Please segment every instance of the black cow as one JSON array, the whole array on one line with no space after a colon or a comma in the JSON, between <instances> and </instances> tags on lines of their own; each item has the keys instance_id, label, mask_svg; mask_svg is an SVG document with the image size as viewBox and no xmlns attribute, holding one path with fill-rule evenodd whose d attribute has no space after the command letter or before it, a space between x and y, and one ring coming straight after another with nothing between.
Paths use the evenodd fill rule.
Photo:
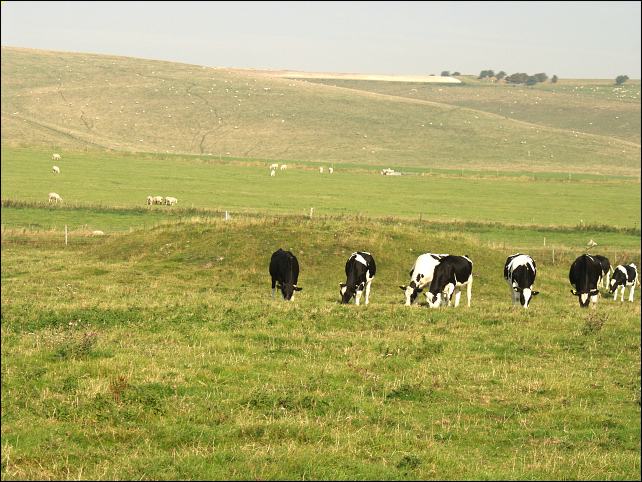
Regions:
<instances>
[{"instance_id":1,"label":"black cow","mask_svg":"<svg viewBox=\"0 0 642 482\"><path fill-rule=\"evenodd\" d=\"M584 253L573 262L569 271L569 280L574 288L570 291L573 295L578 296L578 300L581 307L587 307L590 299L594 307L597 302L599 293L597 285L602 274L602 266L600 262L592 256Z\"/></svg>"},{"instance_id":2,"label":"black cow","mask_svg":"<svg viewBox=\"0 0 642 482\"><path fill-rule=\"evenodd\" d=\"M376 273L376 266L375 261L371 254L367 252L354 252L348 259L345 266L345 271L347 278L346 283L340 283L340 294L342 298L342 304L348 304L354 295L355 298L355 305L359 306L361 295L365 287L365 304L368 305L369 301L370 285Z\"/></svg>"},{"instance_id":3,"label":"black cow","mask_svg":"<svg viewBox=\"0 0 642 482\"><path fill-rule=\"evenodd\" d=\"M626 287L630 286L629 302L634 302L634 293L635 285L640 284L636 265L632 263L628 265L618 265L615 269L612 276L610 284L610 292L614 294L614 302L617 298L617 292L618 288L621 288L621 301L624 302L624 292Z\"/></svg>"},{"instance_id":4,"label":"black cow","mask_svg":"<svg viewBox=\"0 0 642 482\"><path fill-rule=\"evenodd\" d=\"M275 289L275 284L280 289L285 300L292 300L294 297L294 292L303 290L297 286L299 271L299 265L296 257L289 251L285 251L280 248L273 253L271 259L269 267L269 271L272 281L272 297L274 297Z\"/></svg>"},{"instance_id":5,"label":"black cow","mask_svg":"<svg viewBox=\"0 0 642 482\"><path fill-rule=\"evenodd\" d=\"M611 265L609 259L604 256L600 255L592 255L592 257L596 259L600 263L601 267L601 276L598 282L598 286L605 288L608 288L610 285L610 281Z\"/></svg>"},{"instance_id":6,"label":"black cow","mask_svg":"<svg viewBox=\"0 0 642 482\"><path fill-rule=\"evenodd\" d=\"M534 296L540 293L537 291L533 291L532 286L535 280L536 274L536 265L534 260L528 255L518 253L507 257L504 269L504 278L507 282L511 290L513 305L519 301L520 305L527 309L530 301Z\"/></svg>"},{"instance_id":7,"label":"black cow","mask_svg":"<svg viewBox=\"0 0 642 482\"><path fill-rule=\"evenodd\" d=\"M454 307L458 306L461 294L460 287L466 285L467 287L467 299L469 308L471 303L473 278L472 273L472 261L466 256L459 256L449 255L442 258L434 269L433 276L429 291L426 295L430 307L435 308L446 302L449 307L453 291L455 294L455 300Z\"/></svg>"}]
</instances>

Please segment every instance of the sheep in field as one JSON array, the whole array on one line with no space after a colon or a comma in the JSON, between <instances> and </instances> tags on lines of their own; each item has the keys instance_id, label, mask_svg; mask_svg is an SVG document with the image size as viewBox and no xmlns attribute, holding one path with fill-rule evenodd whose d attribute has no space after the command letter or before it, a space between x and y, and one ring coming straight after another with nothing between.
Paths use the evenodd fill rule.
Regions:
<instances>
[{"instance_id":1,"label":"sheep in field","mask_svg":"<svg viewBox=\"0 0 642 482\"><path fill-rule=\"evenodd\" d=\"M56 204L63 201L62 197L58 194L54 192L52 192L48 194L48 199L49 203L55 202Z\"/></svg>"}]
</instances>

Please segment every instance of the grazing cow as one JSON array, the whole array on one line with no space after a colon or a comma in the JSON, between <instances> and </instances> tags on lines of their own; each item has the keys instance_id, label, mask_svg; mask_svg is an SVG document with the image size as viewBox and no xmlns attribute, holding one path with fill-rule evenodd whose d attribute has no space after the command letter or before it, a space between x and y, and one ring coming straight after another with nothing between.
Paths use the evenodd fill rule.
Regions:
<instances>
[{"instance_id":1,"label":"grazing cow","mask_svg":"<svg viewBox=\"0 0 642 482\"><path fill-rule=\"evenodd\" d=\"M333 167L329 167L328 170L329 174L333 174L334 170L334 168Z\"/></svg>"},{"instance_id":2,"label":"grazing cow","mask_svg":"<svg viewBox=\"0 0 642 482\"><path fill-rule=\"evenodd\" d=\"M52 168L52 172L55 174L60 174L60 169L59 167L54 165Z\"/></svg>"},{"instance_id":3,"label":"grazing cow","mask_svg":"<svg viewBox=\"0 0 642 482\"><path fill-rule=\"evenodd\" d=\"M286 164L282 164L280 167L281 172L282 171L287 170L287 166Z\"/></svg>"},{"instance_id":4,"label":"grazing cow","mask_svg":"<svg viewBox=\"0 0 642 482\"><path fill-rule=\"evenodd\" d=\"M348 304L354 295L356 305L360 305L360 298L365 287L365 304L368 306L371 283L376 273L376 266L375 261L371 254L367 252L354 252L347 261L345 267L345 271L347 278L346 283L340 283L340 294L342 298L342 304Z\"/></svg>"},{"instance_id":5,"label":"grazing cow","mask_svg":"<svg viewBox=\"0 0 642 482\"><path fill-rule=\"evenodd\" d=\"M55 152L52 156L52 160L61 160L61 155L56 153Z\"/></svg>"},{"instance_id":6,"label":"grazing cow","mask_svg":"<svg viewBox=\"0 0 642 482\"><path fill-rule=\"evenodd\" d=\"M589 301L593 302L593 308L597 302L599 293L597 286L599 280L602 274L602 267L599 261L592 256L587 254L583 254L576 259L572 264L569 271L569 280L574 289L570 290L573 295L578 296L578 300L581 307L588 307Z\"/></svg>"},{"instance_id":7,"label":"grazing cow","mask_svg":"<svg viewBox=\"0 0 642 482\"><path fill-rule=\"evenodd\" d=\"M431 308L436 308L446 302L447 306L450 306L452 294L455 293L455 299L454 306L458 307L461 294L461 286L467 286L467 305L470 307L472 295L472 287L473 279L472 272L473 262L467 256L458 256L450 255L441 259L439 263L434 270L433 277L427 297L428 303Z\"/></svg>"},{"instance_id":8,"label":"grazing cow","mask_svg":"<svg viewBox=\"0 0 642 482\"><path fill-rule=\"evenodd\" d=\"M275 176L276 171L273 169L271 169L270 172L270 176L273 177Z\"/></svg>"},{"instance_id":9,"label":"grazing cow","mask_svg":"<svg viewBox=\"0 0 642 482\"><path fill-rule=\"evenodd\" d=\"M410 271L410 281L408 286L399 286L405 293L406 300L405 305L410 306L415 300L418 294L428 287L433 279L433 274L435 267L439 264L440 260L449 255L445 254L424 253L418 257Z\"/></svg>"},{"instance_id":10,"label":"grazing cow","mask_svg":"<svg viewBox=\"0 0 642 482\"><path fill-rule=\"evenodd\" d=\"M153 199L153 204L157 204L162 205L164 202L164 198L161 196L154 196Z\"/></svg>"},{"instance_id":11,"label":"grazing cow","mask_svg":"<svg viewBox=\"0 0 642 482\"><path fill-rule=\"evenodd\" d=\"M177 204L177 198L173 197L165 197L165 201L164 201L166 205L173 205Z\"/></svg>"},{"instance_id":12,"label":"grazing cow","mask_svg":"<svg viewBox=\"0 0 642 482\"><path fill-rule=\"evenodd\" d=\"M323 167L319 167L319 172L322 174L324 172L324 168Z\"/></svg>"},{"instance_id":13,"label":"grazing cow","mask_svg":"<svg viewBox=\"0 0 642 482\"><path fill-rule=\"evenodd\" d=\"M57 204L58 202L62 202L63 201L62 197L58 194L54 192L52 192L48 194L48 199L49 203L54 202Z\"/></svg>"},{"instance_id":14,"label":"grazing cow","mask_svg":"<svg viewBox=\"0 0 642 482\"><path fill-rule=\"evenodd\" d=\"M274 297L276 283L280 289L285 300L294 300L294 291L300 291L303 289L297 286L299 271L299 266L297 258L289 251L285 251L280 248L273 253L271 259L269 267L269 272L271 276L272 290L272 297Z\"/></svg>"},{"instance_id":15,"label":"grazing cow","mask_svg":"<svg viewBox=\"0 0 642 482\"><path fill-rule=\"evenodd\" d=\"M598 286L607 289L610 285L610 281L611 265L609 260L605 256L599 255L591 255L601 264L601 274L600 278L598 282Z\"/></svg>"},{"instance_id":16,"label":"grazing cow","mask_svg":"<svg viewBox=\"0 0 642 482\"><path fill-rule=\"evenodd\" d=\"M154 200L152 196L147 196L146 200L146 204L148 205L152 205Z\"/></svg>"},{"instance_id":17,"label":"grazing cow","mask_svg":"<svg viewBox=\"0 0 642 482\"><path fill-rule=\"evenodd\" d=\"M540 293L531 289L535 280L536 274L536 265L534 260L528 255L518 253L507 257L504 269L504 278L507 282L511 290L513 306L519 301L520 305L527 309L532 297Z\"/></svg>"},{"instance_id":18,"label":"grazing cow","mask_svg":"<svg viewBox=\"0 0 642 482\"><path fill-rule=\"evenodd\" d=\"M616 301L617 297L618 289L621 289L621 302L624 302L624 292L626 287L629 286L630 290L629 301L634 302L634 290L637 283L638 287L640 284L637 268L635 264L632 263L628 265L618 265L614 271L610 283L610 292L615 294L613 300Z\"/></svg>"}]
</instances>

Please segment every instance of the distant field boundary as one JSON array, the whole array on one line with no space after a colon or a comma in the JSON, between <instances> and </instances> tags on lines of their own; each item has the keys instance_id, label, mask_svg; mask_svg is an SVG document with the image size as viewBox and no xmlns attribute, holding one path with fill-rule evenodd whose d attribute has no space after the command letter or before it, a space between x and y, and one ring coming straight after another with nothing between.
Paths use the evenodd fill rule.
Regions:
<instances>
[{"instance_id":1,"label":"distant field boundary","mask_svg":"<svg viewBox=\"0 0 642 482\"><path fill-rule=\"evenodd\" d=\"M311 219L325 220L356 220L372 221L384 224L389 223L397 224L402 223L410 224L429 223L432 227L449 228L499 228L511 230L529 229L544 232L570 233L579 231L594 232L610 232L637 236L641 236L641 228L637 226L633 227L589 224L571 225L556 225L516 224L497 222L467 221L453 219L444 221L425 219L421 216L417 217L374 216L358 214L314 214ZM179 222L191 217L218 218L222 219L225 215L225 210L205 208L152 207L148 206L144 207L109 206L89 203L76 203L64 206L53 206L45 202L26 201L4 198L1 202L1 207L18 209L28 208L73 211L88 210L104 213L141 213L154 212L176 217ZM232 218L263 219L310 219L309 215L305 214L264 212L255 210L239 211L227 211ZM9 223L2 223L3 230L10 229Z\"/></svg>"},{"instance_id":2,"label":"distant field boundary","mask_svg":"<svg viewBox=\"0 0 642 482\"><path fill-rule=\"evenodd\" d=\"M461 80L452 77L413 75L392 75L370 74L336 73L308 72L285 71L273 73L273 76L294 79L301 79L356 80L382 81L391 82L441 83L446 84L462 84Z\"/></svg>"}]
</instances>

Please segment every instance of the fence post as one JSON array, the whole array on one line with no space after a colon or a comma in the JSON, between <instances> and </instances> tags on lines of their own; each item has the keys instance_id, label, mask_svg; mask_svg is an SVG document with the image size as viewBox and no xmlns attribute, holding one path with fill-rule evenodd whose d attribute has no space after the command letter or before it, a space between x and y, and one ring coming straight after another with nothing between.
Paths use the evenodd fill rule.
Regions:
<instances>
[{"instance_id":1,"label":"fence post","mask_svg":"<svg viewBox=\"0 0 642 482\"><path fill-rule=\"evenodd\" d=\"M65 225L65 246L69 245L68 244L68 228L66 224Z\"/></svg>"},{"instance_id":2,"label":"fence post","mask_svg":"<svg viewBox=\"0 0 642 482\"><path fill-rule=\"evenodd\" d=\"M310 209L310 218L312 218L314 209L312 206Z\"/></svg>"},{"instance_id":3,"label":"fence post","mask_svg":"<svg viewBox=\"0 0 642 482\"><path fill-rule=\"evenodd\" d=\"M555 250L553 247L552 252L552 262L554 266L555 263Z\"/></svg>"}]
</instances>

